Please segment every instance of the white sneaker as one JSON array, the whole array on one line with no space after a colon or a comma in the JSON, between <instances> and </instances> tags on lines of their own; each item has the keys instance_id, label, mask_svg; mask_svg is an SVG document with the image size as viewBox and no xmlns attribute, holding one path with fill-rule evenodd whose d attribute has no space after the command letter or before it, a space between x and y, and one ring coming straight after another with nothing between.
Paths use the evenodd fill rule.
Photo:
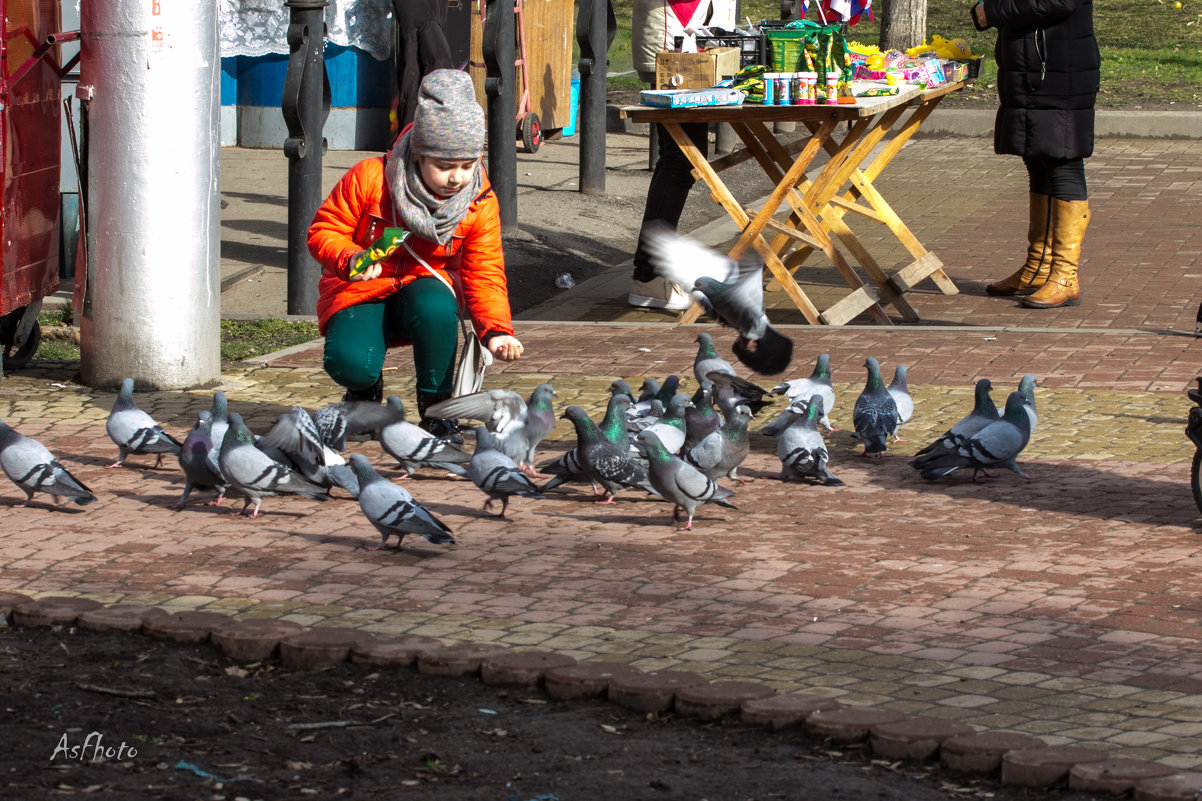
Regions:
<instances>
[{"instance_id":1,"label":"white sneaker","mask_svg":"<svg viewBox=\"0 0 1202 801\"><path fill-rule=\"evenodd\" d=\"M631 288L628 297L628 304L635 307L663 309L673 311L682 311L688 309L692 303L692 298L681 290L677 284L670 282L662 276L657 276L651 280L644 282L632 279Z\"/></svg>"}]
</instances>

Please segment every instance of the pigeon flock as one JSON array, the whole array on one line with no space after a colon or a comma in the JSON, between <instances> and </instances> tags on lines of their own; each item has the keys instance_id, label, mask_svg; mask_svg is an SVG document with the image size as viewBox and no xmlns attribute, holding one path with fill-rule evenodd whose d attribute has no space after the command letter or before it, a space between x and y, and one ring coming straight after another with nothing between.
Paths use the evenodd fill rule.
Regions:
<instances>
[{"instance_id":1,"label":"pigeon flock","mask_svg":"<svg viewBox=\"0 0 1202 801\"><path fill-rule=\"evenodd\" d=\"M322 502L344 493L358 502L363 515L382 537L372 550L388 547L389 537L417 534L434 544L455 543L451 529L399 484L422 468L471 481L485 496L483 510L503 518L514 496L539 500L566 483L590 484L597 505L613 505L621 492L672 504L672 520L690 531L699 508L708 503L736 509L734 488L749 480L737 471L752 450L752 433L774 438L780 479L839 488L821 428L831 434L836 401L829 354L819 354L811 376L787 380L768 390L737 375L729 363L718 356L711 335L702 332L693 366L697 389L686 395L679 375L645 380L637 397L624 379L612 381L604 419L595 422L581 405L569 405L557 416L552 385L539 384L527 400L508 389L492 389L444 401L430 408L433 416L474 420L474 448L467 450L459 437L438 437L407 421L402 400L392 395L383 404L364 401L335 403L311 414L299 405L279 416L269 431L256 436L218 391L181 443L134 403L132 379L125 379L106 422L106 431L118 451L117 468L133 455L154 456L156 468L164 455L175 454L184 476L184 490L172 509L183 509L195 491L213 492L208 505L219 506L230 492L243 496L242 515L257 517L265 499L295 494ZM1002 467L1030 480L1016 462L1036 427L1035 375L1026 375L1000 412L991 398L992 384L987 378L977 381L972 409L942 435L916 452L908 463L930 482L967 468L974 482ZM883 457L915 410L905 365L896 366L892 382L886 387L876 358L865 359L866 383L852 406L852 435L863 445L862 456ZM39 492L87 506L98 498L42 445L0 421L0 468L26 495L25 505ZM369 433L402 472L395 480L381 475L361 452L343 456L349 436ZM559 418L571 422L576 445L557 458L538 464L536 452ZM786 408L753 432L757 413L783 397Z\"/></svg>"}]
</instances>

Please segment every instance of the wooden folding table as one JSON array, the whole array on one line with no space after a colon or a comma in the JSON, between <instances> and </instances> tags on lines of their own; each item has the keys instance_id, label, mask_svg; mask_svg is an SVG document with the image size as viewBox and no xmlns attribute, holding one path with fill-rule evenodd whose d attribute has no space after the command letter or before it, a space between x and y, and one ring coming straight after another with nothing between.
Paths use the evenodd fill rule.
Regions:
<instances>
[{"instance_id":1,"label":"wooden folding table","mask_svg":"<svg viewBox=\"0 0 1202 801\"><path fill-rule=\"evenodd\" d=\"M867 311L876 323L892 324L883 305L892 305L907 322L921 319L904 294L929 277L944 294L957 294L957 288L942 269L942 262L922 245L873 184L946 94L964 87L962 82L927 90L909 86L893 97L858 98L856 105L722 106L671 109L644 105L623 107L622 114L637 123L659 123L673 138L718 202L742 232L728 255L739 261L751 247L764 259L766 269L811 324L843 325ZM794 272L815 252L823 253L851 290L823 312L818 309L794 279ZM914 260L889 273L880 265L844 219L851 212L887 226ZM738 200L721 178L721 172L751 158L755 159L776 187L757 210ZM683 123L730 123L746 147L709 162L683 131ZM812 134L786 147L771 131L774 122L801 122ZM805 174L822 150L830 159L811 180ZM681 315L681 322L693 322L701 311L697 304ZM866 283L844 254L844 249L871 280ZM849 123L847 133L839 140L833 135L841 122ZM788 218L775 217L784 203L788 203Z\"/></svg>"}]
</instances>

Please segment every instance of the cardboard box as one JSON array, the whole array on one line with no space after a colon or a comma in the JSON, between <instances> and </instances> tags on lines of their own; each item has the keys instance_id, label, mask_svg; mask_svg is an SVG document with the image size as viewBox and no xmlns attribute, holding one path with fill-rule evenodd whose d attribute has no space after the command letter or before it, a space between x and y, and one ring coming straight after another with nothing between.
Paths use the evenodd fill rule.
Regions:
<instances>
[{"instance_id":1,"label":"cardboard box","mask_svg":"<svg viewBox=\"0 0 1202 801\"><path fill-rule=\"evenodd\" d=\"M679 53L665 50L656 55L656 84L654 88L660 90L707 89L736 74L740 68L741 51L734 47L717 47L698 53Z\"/></svg>"},{"instance_id":2,"label":"cardboard box","mask_svg":"<svg viewBox=\"0 0 1202 801\"><path fill-rule=\"evenodd\" d=\"M673 108L683 108L688 107L741 105L745 97L744 93L738 90L727 88L716 88L701 90L641 90L640 95L640 102L644 105Z\"/></svg>"}]
</instances>

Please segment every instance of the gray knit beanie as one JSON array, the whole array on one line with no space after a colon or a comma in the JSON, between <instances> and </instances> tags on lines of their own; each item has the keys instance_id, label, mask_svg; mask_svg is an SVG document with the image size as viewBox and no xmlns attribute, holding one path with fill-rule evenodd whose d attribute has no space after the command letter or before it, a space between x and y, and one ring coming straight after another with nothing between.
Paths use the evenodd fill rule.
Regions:
<instances>
[{"instance_id":1,"label":"gray knit beanie","mask_svg":"<svg viewBox=\"0 0 1202 801\"><path fill-rule=\"evenodd\" d=\"M442 68L426 75L421 84L410 139L411 152L415 155L455 160L479 158L483 152L485 137L485 113L476 100L473 82L467 72Z\"/></svg>"}]
</instances>

